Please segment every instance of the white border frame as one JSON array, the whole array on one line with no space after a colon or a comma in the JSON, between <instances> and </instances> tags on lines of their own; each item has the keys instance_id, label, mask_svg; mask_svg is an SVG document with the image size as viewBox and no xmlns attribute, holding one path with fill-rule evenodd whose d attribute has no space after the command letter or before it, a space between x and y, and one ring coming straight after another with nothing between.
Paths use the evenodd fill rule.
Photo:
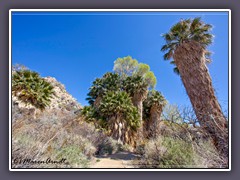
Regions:
<instances>
[{"instance_id":1,"label":"white border frame","mask_svg":"<svg viewBox=\"0 0 240 180\"><path fill-rule=\"evenodd\" d=\"M231 10L229 9L10 9L9 12L9 129L9 171L231 171ZM11 164L12 166L12 158L11 160L12 149L11 145L12 137L11 133L12 129L12 110L11 103L12 99L11 88L12 81L11 80L11 70L12 64L11 35L12 31L11 27L12 23L12 12L24 12L22 11L29 12L84 12L170 12L168 11L180 12L228 12L229 16L229 27L228 32L229 30L228 45L229 49L228 50L229 54L228 61L229 68L228 70L229 82L228 87L229 87L228 91L229 97L228 96L229 116L229 169L142 169L138 168L134 169L110 169L106 168L102 169L65 169L12 169Z\"/></svg>"}]
</instances>

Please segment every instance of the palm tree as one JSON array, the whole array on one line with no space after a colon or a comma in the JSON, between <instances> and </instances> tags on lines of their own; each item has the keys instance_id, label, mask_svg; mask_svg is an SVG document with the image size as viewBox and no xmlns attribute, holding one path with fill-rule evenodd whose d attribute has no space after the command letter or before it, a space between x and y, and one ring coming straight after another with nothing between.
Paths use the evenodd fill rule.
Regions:
<instances>
[{"instance_id":1,"label":"palm tree","mask_svg":"<svg viewBox=\"0 0 240 180\"><path fill-rule=\"evenodd\" d=\"M120 142L127 143L131 143L132 139L133 132L136 132L140 124L138 112L136 108L133 105L129 96L126 92L122 91L112 92L114 91L108 91L105 96L103 96L102 100L99 106L99 112L100 116L104 117L107 122L108 126L108 128L111 132L110 134L112 137Z\"/></svg>"},{"instance_id":2,"label":"palm tree","mask_svg":"<svg viewBox=\"0 0 240 180\"><path fill-rule=\"evenodd\" d=\"M12 94L17 97L20 101L26 104L29 104L42 111L43 110L48 106L50 105L51 99L55 94L55 93L53 89L54 87L48 82L41 78L37 72L35 72L28 70L19 70L21 71L16 71L13 73L12 82Z\"/></svg>"},{"instance_id":3,"label":"palm tree","mask_svg":"<svg viewBox=\"0 0 240 180\"><path fill-rule=\"evenodd\" d=\"M96 112L97 113L94 107L92 106L84 106L81 110L81 114L85 120L85 121L89 123L91 122L95 122L96 121L95 117L97 116Z\"/></svg>"},{"instance_id":4,"label":"palm tree","mask_svg":"<svg viewBox=\"0 0 240 180\"><path fill-rule=\"evenodd\" d=\"M117 74L112 73L108 72L109 73L104 74L102 78L98 78L94 81L92 87L91 85L90 91L88 94L88 98L85 99L88 100L89 104L95 106L93 107L98 107L100 103L103 96L109 91L118 91L120 88L121 84L119 75Z\"/></svg>"},{"instance_id":5,"label":"palm tree","mask_svg":"<svg viewBox=\"0 0 240 180\"><path fill-rule=\"evenodd\" d=\"M144 119L146 123L145 124L148 136L151 136L156 137L157 132L159 123L160 123L160 120L163 109L167 102L164 97L160 92L155 90L151 90L148 94L147 98L146 99L143 104L144 104L144 115L145 119Z\"/></svg>"},{"instance_id":6,"label":"palm tree","mask_svg":"<svg viewBox=\"0 0 240 180\"><path fill-rule=\"evenodd\" d=\"M210 53L207 49L207 46L211 44L212 42L213 35L209 32L212 27L210 24L206 24L202 22L200 18L190 19L182 20L173 26L168 33L164 34L163 36L166 42L166 43L161 50L165 52L164 59L168 60L172 59L171 64L175 65L174 71L180 75L182 81L201 126L209 133L213 140L215 145L221 154L228 156L228 137L227 122L223 114L220 106L214 92L212 81L207 68L206 63L210 62L209 57Z\"/></svg>"},{"instance_id":7,"label":"palm tree","mask_svg":"<svg viewBox=\"0 0 240 180\"><path fill-rule=\"evenodd\" d=\"M143 105L143 101L146 99L148 91L148 86L147 82L142 78L144 77L138 76L128 76L123 82L123 89L131 96L133 105L136 107L137 107L139 115L140 115L140 120L142 124L142 119Z\"/></svg>"}]
</instances>

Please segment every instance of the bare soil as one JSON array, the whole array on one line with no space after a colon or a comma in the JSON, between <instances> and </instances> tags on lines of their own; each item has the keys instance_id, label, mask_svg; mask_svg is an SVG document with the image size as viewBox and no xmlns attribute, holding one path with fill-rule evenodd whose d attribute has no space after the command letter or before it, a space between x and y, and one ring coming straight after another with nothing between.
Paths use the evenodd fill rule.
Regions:
<instances>
[{"instance_id":1,"label":"bare soil","mask_svg":"<svg viewBox=\"0 0 240 180\"><path fill-rule=\"evenodd\" d=\"M114 154L105 156L100 156L95 158L92 166L90 167L93 168L136 168L134 165L133 160L137 158L138 156L138 155L131 152L125 151L123 152L118 152Z\"/></svg>"}]
</instances>

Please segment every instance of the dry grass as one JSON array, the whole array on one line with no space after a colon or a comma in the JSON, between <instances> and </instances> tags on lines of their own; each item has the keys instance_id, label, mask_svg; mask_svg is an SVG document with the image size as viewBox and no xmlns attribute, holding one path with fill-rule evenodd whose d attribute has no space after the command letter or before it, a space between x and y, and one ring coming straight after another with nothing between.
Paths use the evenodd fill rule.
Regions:
<instances>
[{"instance_id":1,"label":"dry grass","mask_svg":"<svg viewBox=\"0 0 240 180\"><path fill-rule=\"evenodd\" d=\"M92 158L95 154L110 154L116 149L115 144L107 136L100 132L96 131L95 127L82 121L74 116L73 114L58 114L61 112L56 112L55 115L51 113L51 114L44 113L36 119L27 118L28 116L24 118L15 119L12 124L12 167L15 168L84 168L89 167L89 164ZM44 161L49 158L52 160L59 161L65 158L65 162L61 164L51 163L48 164L44 163L36 164L38 163L13 163L20 159L30 159L36 161ZM113 149L110 153L109 149Z\"/></svg>"},{"instance_id":2,"label":"dry grass","mask_svg":"<svg viewBox=\"0 0 240 180\"><path fill-rule=\"evenodd\" d=\"M13 164L13 168L40 168L45 167L45 168L68 167L86 167L89 160L88 159L95 153L96 149L90 141L85 137L79 134L74 133L74 131L70 131L70 129L74 129L74 121L71 117L67 117L70 119L59 119L56 117L48 118L43 116L42 118L33 120L29 119L15 120L12 125L12 154L13 160L17 158L25 159L38 160L44 161L49 158L58 161L62 159L62 158L66 158L68 163L60 164Z\"/></svg>"},{"instance_id":3,"label":"dry grass","mask_svg":"<svg viewBox=\"0 0 240 180\"><path fill-rule=\"evenodd\" d=\"M89 167L94 155L102 155L113 154L119 151L129 150L129 147L126 147L106 135L92 125L85 122L72 113L62 111L58 111L53 113L43 113L34 120L31 115L21 116L14 116L12 127L12 168L84 168ZM155 139L146 139L144 143L137 147L137 152L142 156L133 163L145 168L224 168L226 163L219 155L209 136L204 133L199 127L192 127L185 123L180 124L169 121L162 121L159 125L158 133ZM49 158L56 161L67 160L62 164L53 163L46 164L40 163L15 163L19 158L23 160L27 159L44 161Z\"/></svg>"},{"instance_id":4,"label":"dry grass","mask_svg":"<svg viewBox=\"0 0 240 180\"><path fill-rule=\"evenodd\" d=\"M196 128L190 127L185 124L180 124L169 122L163 121L160 126L157 137L158 138L146 140L144 144L140 146L137 150L142 156L140 159L136 160L135 164L139 164L139 167L150 168L226 168L226 163L224 159L220 156L210 137L205 134L200 128Z\"/></svg>"}]
</instances>

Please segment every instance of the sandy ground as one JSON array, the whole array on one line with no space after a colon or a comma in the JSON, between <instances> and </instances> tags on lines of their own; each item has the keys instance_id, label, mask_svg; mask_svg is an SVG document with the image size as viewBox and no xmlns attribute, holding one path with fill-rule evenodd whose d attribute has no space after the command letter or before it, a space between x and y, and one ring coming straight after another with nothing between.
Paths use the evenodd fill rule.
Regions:
<instances>
[{"instance_id":1,"label":"sandy ground","mask_svg":"<svg viewBox=\"0 0 240 180\"><path fill-rule=\"evenodd\" d=\"M90 167L93 168L136 168L133 165L133 161L137 156L136 154L129 152L120 152L110 155L98 157L95 158L95 163Z\"/></svg>"}]
</instances>

